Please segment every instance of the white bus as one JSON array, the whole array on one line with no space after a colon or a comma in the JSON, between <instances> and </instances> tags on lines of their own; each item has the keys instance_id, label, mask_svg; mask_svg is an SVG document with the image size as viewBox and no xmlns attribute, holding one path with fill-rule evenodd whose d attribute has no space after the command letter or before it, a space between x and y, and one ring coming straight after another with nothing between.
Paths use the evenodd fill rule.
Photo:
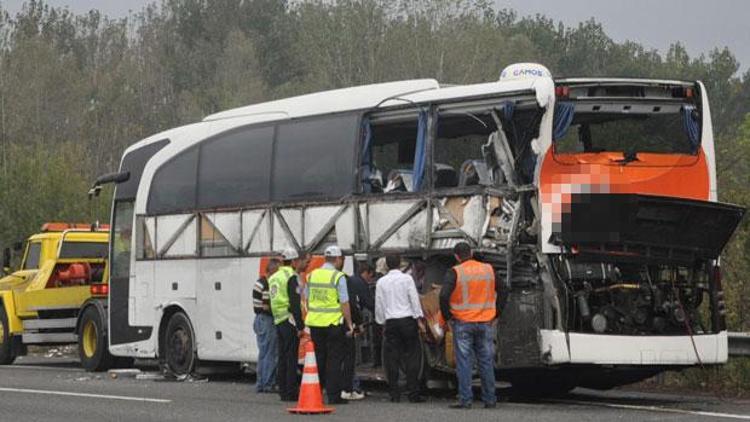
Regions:
<instances>
[{"instance_id":1,"label":"white bus","mask_svg":"<svg viewBox=\"0 0 750 422\"><path fill-rule=\"evenodd\" d=\"M168 130L138 142L124 152L119 172L99 178L97 184L116 182L111 220L110 352L118 357L159 358L172 373L187 374L201 361L251 362L257 359L251 299L252 284L259 275L261 259L290 247L315 254L334 243L344 250L351 270L354 255L373 259L396 250L408 258L425 297L432 294L453 262L451 250L458 241L468 241L483 260L492 264L504 282L503 307L497 328L497 373L517 386L558 393L579 386L605 388L638 380L664 370L726 362L727 348L718 257L745 210L717 202L712 130L706 91L700 82L600 78L553 80L543 66L524 64L508 67L497 82L446 87L431 79L401 81L322 92L243 107L211 115L200 122ZM424 340L425 360L434 371L451 372L451 359L444 340L434 335Z\"/></svg>"}]
</instances>

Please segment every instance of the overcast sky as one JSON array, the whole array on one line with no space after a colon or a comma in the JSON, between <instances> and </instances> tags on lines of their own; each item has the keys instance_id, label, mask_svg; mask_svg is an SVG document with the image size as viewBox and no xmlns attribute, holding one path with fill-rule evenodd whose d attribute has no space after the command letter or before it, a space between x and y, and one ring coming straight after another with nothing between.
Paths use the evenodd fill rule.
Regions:
<instances>
[{"instance_id":1,"label":"overcast sky","mask_svg":"<svg viewBox=\"0 0 750 422\"><path fill-rule=\"evenodd\" d=\"M615 41L632 40L664 53L672 42L681 41L692 56L707 52L716 47L729 47L739 61L743 72L750 66L750 0L494 0L498 6L512 8L522 15L542 14L568 25L575 25L579 22L593 17L604 25L606 31ZM56 6L68 6L73 12L80 13L96 8L113 17L126 16L130 10L137 11L152 0L46 0L50 4ZM0 0L0 5L13 13L19 10L25 0Z\"/></svg>"}]
</instances>

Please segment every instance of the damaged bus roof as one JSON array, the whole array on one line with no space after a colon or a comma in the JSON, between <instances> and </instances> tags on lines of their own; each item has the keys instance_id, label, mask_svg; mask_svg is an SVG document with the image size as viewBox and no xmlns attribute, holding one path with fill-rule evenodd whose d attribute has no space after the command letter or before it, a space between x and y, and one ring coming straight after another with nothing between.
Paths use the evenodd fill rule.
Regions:
<instances>
[{"instance_id":1,"label":"damaged bus roof","mask_svg":"<svg viewBox=\"0 0 750 422\"><path fill-rule=\"evenodd\" d=\"M359 86L319 92L262 103L232 109L209 115L201 121L167 130L144 139L128 147L125 154L142 147L168 138L171 142L164 150L159 152L157 156L172 154L217 133L237 127L335 113L394 108L417 104L437 103L455 100L486 98L507 93L526 92L533 92L539 105L544 108L554 96L554 85L552 79L543 77L465 85L440 85L435 79L425 79L401 81Z\"/></svg>"},{"instance_id":2,"label":"damaged bus roof","mask_svg":"<svg viewBox=\"0 0 750 422\"><path fill-rule=\"evenodd\" d=\"M334 113L381 108L400 107L410 104L430 103L461 99L479 98L514 92L533 91L540 106L546 106L554 94L554 85L550 78L531 78L466 85L455 85L441 86L435 79L425 79L401 81L359 86L319 92L241 107L220 112L207 116L202 121L175 128L153 135L138 142L126 149L125 153L168 137L172 143L191 143L203 137L212 135L219 131L242 125L271 122Z\"/></svg>"},{"instance_id":3,"label":"damaged bus roof","mask_svg":"<svg viewBox=\"0 0 750 422\"><path fill-rule=\"evenodd\" d=\"M528 79L465 85L441 86L436 80L427 79L393 82L353 87L320 92L232 109L207 116L203 121L212 121L230 118L256 116L274 116L270 120L278 120L349 111L362 110L379 107L383 108L401 106L406 104L439 102L452 99L484 97L502 93L533 90L537 92L538 103L544 106L552 92L552 81L547 78L532 78Z\"/></svg>"}]
</instances>

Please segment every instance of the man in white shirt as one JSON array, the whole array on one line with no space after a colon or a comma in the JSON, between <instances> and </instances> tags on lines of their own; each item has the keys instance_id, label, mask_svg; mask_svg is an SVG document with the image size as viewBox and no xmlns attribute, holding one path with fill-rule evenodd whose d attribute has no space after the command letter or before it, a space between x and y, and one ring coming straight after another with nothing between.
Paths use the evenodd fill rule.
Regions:
<instances>
[{"instance_id":1,"label":"man in white shirt","mask_svg":"<svg viewBox=\"0 0 750 422\"><path fill-rule=\"evenodd\" d=\"M377 281L375 305L375 317L378 324L386 326L384 332L385 338L384 363L390 390L390 398L392 402L400 402L400 393L398 385L399 367L405 367L407 382L406 388L410 402L422 402L426 401L420 394L418 377L419 371L420 355L419 330L423 328L422 321L423 313L413 277L400 271L401 258L398 254L386 255L386 262L389 272Z\"/></svg>"}]
</instances>

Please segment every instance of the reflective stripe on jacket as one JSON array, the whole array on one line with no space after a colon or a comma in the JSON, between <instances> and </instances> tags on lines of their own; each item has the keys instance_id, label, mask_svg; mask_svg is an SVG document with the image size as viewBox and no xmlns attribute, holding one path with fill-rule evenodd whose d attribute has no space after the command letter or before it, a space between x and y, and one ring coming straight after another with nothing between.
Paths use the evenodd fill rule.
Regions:
<instances>
[{"instance_id":1,"label":"reflective stripe on jacket","mask_svg":"<svg viewBox=\"0 0 750 422\"><path fill-rule=\"evenodd\" d=\"M268 279L269 287L269 292L271 312L274 318L274 324L278 325L288 320L291 314L289 306L290 302L288 291L288 281L294 274L294 270L288 266L282 266Z\"/></svg>"},{"instance_id":2,"label":"reflective stripe on jacket","mask_svg":"<svg viewBox=\"0 0 750 422\"><path fill-rule=\"evenodd\" d=\"M341 309L337 287L340 279L344 274L338 270L323 268L317 268L310 275L307 286L308 290L308 309L305 324L311 327L327 327L333 325L339 325L343 316Z\"/></svg>"},{"instance_id":3,"label":"reflective stripe on jacket","mask_svg":"<svg viewBox=\"0 0 750 422\"><path fill-rule=\"evenodd\" d=\"M491 265L471 259L453 267L456 274L456 285L450 298L451 314L460 321L469 322L488 322L496 317L496 307L497 297L494 271Z\"/></svg>"}]
</instances>

